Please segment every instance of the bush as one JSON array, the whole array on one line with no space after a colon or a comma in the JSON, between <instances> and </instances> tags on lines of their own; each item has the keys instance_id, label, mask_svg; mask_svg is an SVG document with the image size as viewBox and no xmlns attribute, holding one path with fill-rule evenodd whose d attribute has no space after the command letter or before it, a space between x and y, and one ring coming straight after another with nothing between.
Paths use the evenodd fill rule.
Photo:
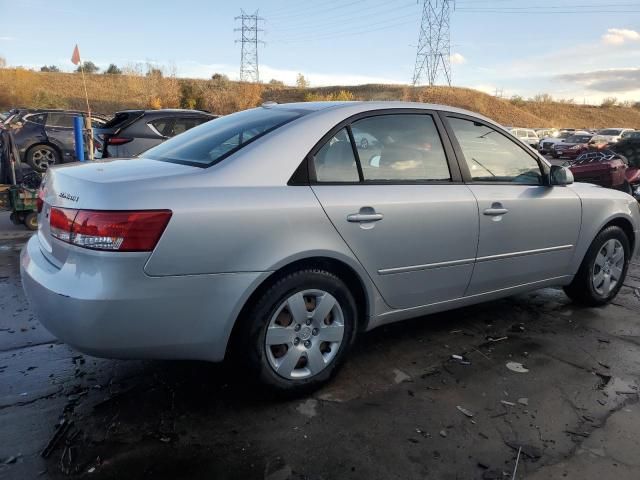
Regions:
<instances>
[{"instance_id":1,"label":"bush","mask_svg":"<svg viewBox=\"0 0 640 480\"><path fill-rule=\"evenodd\" d=\"M60 72L59 68L57 66L53 65L48 65L50 66L44 65L46 66L42 66L40 69L41 72L56 73Z\"/></svg>"},{"instance_id":2,"label":"bush","mask_svg":"<svg viewBox=\"0 0 640 480\"><path fill-rule=\"evenodd\" d=\"M553 102L553 98L550 94L546 93L541 93L543 94L538 94L533 97L531 101L538 103L551 103Z\"/></svg>"},{"instance_id":3,"label":"bush","mask_svg":"<svg viewBox=\"0 0 640 480\"><path fill-rule=\"evenodd\" d=\"M601 107L607 108L616 106L618 102L617 98L615 97L606 97L602 100L601 105Z\"/></svg>"},{"instance_id":4,"label":"bush","mask_svg":"<svg viewBox=\"0 0 640 480\"><path fill-rule=\"evenodd\" d=\"M91 61L86 61L79 65L75 71L80 74L83 70L85 74L92 74L96 73L100 70L98 66L97 66Z\"/></svg>"},{"instance_id":5,"label":"bush","mask_svg":"<svg viewBox=\"0 0 640 480\"><path fill-rule=\"evenodd\" d=\"M112 63L108 67L103 74L118 75L122 74L122 70Z\"/></svg>"},{"instance_id":6,"label":"bush","mask_svg":"<svg viewBox=\"0 0 640 480\"><path fill-rule=\"evenodd\" d=\"M513 95L509 101L512 104L519 107L526 105L526 101L525 100L522 96L518 95Z\"/></svg>"},{"instance_id":7,"label":"bush","mask_svg":"<svg viewBox=\"0 0 640 480\"><path fill-rule=\"evenodd\" d=\"M345 90L341 90L337 92L332 92L325 94L309 92L305 94L304 100L309 102L312 101L351 101L355 98L353 93L349 91Z\"/></svg>"}]
</instances>

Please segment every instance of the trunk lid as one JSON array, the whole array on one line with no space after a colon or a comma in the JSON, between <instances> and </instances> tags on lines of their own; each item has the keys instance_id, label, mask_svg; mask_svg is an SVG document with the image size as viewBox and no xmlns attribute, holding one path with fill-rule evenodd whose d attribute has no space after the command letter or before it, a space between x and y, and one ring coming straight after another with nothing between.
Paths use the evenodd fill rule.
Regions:
<instances>
[{"instance_id":1,"label":"trunk lid","mask_svg":"<svg viewBox=\"0 0 640 480\"><path fill-rule=\"evenodd\" d=\"M88 210L149 210L166 208L166 204L158 206L157 195L147 195L146 192L157 191L164 182L178 183L179 179L192 176L202 172L201 168L146 159L120 159L79 164L68 164L49 169L42 183L42 198L44 202L39 218L39 227L38 236L43 252L50 262L59 267L66 261L70 248L78 248L52 238L49 222L52 207Z\"/></svg>"}]
</instances>

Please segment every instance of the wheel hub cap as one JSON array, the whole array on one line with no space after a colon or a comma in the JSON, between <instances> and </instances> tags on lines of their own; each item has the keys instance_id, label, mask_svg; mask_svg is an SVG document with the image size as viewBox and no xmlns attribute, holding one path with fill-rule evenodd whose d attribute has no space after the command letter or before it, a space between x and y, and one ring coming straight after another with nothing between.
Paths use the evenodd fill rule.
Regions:
<instances>
[{"instance_id":1,"label":"wheel hub cap","mask_svg":"<svg viewBox=\"0 0 640 480\"><path fill-rule=\"evenodd\" d=\"M288 379L300 379L315 376L331 364L338 352L344 336L344 319L342 310L337 299L327 292L320 290L305 290L294 294L281 303L271 318L265 334L265 355L271 368L279 375Z\"/></svg>"},{"instance_id":2,"label":"wheel hub cap","mask_svg":"<svg viewBox=\"0 0 640 480\"><path fill-rule=\"evenodd\" d=\"M622 280L622 275L624 268L625 257L623 245L616 239L611 239L605 242L597 254L593 265L592 284L594 289L599 295L606 296L610 294Z\"/></svg>"}]
</instances>

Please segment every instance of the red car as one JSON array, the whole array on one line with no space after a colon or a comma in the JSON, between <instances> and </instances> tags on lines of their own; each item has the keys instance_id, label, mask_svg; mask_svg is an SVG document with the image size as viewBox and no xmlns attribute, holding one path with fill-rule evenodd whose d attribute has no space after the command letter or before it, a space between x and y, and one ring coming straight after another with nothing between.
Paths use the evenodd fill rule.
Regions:
<instances>
[{"instance_id":1,"label":"red car","mask_svg":"<svg viewBox=\"0 0 640 480\"><path fill-rule=\"evenodd\" d=\"M590 151L579 156L575 161L571 162L568 166L572 172L576 181L596 184L604 187L617 189L633 195L637 197L640 196L640 170L639 166L631 163L624 157L610 150L602 151Z\"/></svg>"},{"instance_id":2,"label":"red car","mask_svg":"<svg viewBox=\"0 0 640 480\"><path fill-rule=\"evenodd\" d=\"M574 159L589 150L589 143L594 135L574 135L567 138L563 141L554 145L554 148L551 155L555 158L565 158Z\"/></svg>"}]
</instances>

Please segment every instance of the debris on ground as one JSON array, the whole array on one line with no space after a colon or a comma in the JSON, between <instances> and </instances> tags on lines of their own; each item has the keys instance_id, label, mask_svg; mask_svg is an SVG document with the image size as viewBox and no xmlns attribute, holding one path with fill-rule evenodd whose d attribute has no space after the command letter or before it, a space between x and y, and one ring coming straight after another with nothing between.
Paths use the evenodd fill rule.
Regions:
<instances>
[{"instance_id":1,"label":"debris on ground","mask_svg":"<svg viewBox=\"0 0 640 480\"><path fill-rule=\"evenodd\" d=\"M526 368L525 368L523 364L518 362L506 362L506 367L510 370L517 373L527 373L530 371Z\"/></svg>"},{"instance_id":2,"label":"debris on ground","mask_svg":"<svg viewBox=\"0 0 640 480\"><path fill-rule=\"evenodd\" d=\"M564 430L564 432L570 435L574 436L578 436L582 437L587 438L591 435L590 434L585 432L577 432L569 430Z\"/></svg>"},{"instance_id":3,"label":"debris on ground","mask_svg":"<svg viewBox=\"0 0 640 480\"><path fill-rule=\"evenodd\" d=\"M500 403L507 406L514 406L517 405L513 402L508 401L504 400L501 400Z\"/></svg>"},{"instance_id":4,"label":"debris on ground","mask_svg":"<svg viewBox=\"0 0 640 480\"><path fill-rule=\"evenodd\" d=\"M516 478L517 471L520 457L521 453L522 447L520 447L517 454L516 461L514 468L513 474L512 476L512 480L515 480Z\"/></svg>"},{"instance_id":5,"label":"debris on ground","mask_svg":"<svg viewBox=\"0 0 640 480\"><path fill-rule=\"evenodd\" d=\"M521 454L533 460L536 460L542 457L542 452L540 448L531 445L521 444L517 442L513 441L513 442L506 441L505 444L511 448L515 450L521 450Z\"/></svg>"},{"instance_id":6,"label":"debris on ground","mask_svg":"<svg viewBox=\"0 0 640 480\"><path fill-rule=\"evenodd\" d=\"M425 438L431 438L431 435L427 432L419 428L417 428L415 429L416 433L417 433Z\"/></svg>"},{"instance_id":7,"label":"debris on ground","mask_svg":"<svg viewBox=\"0 0 640 480\"><path fill-rule=\"evenodd\" d=\"M57 445L66 435L73 424L73 421L67 421L66 419L62 419L58 424L56 430L44 449L41 453L41 457L48 458L55 449Z\"/></svg>"},{"instance_id":8,"label":"debris on ground","mask_svg":"<svg viewBox=\"0 0 640 480\"><path fill-rule=\"evenodd\" d=\"M457 409L466 416L473 419L474 415L471 411L460 406L456 406Z\"/></svg>"},{"instance_id":9,"label":"debris on ground","mask_svg":"<svg viewBox=\"0 0 640 480\"><path fill-rule=\"evenodd\" d=\"M460 355L454 354L452 355L451 356L451 360L454 360L458 362L462 365L470 365L471 363L469 359L463 355Z\"/></svg>"},{"instance_id":10,"label":"debris on ground","mask_svg":"<svg viewBox=\"0 0 640 480\"><path fill-rule=\"evenodd\" d=\"M513 332L523 332L525 331L525 327L523 323L519 323L511 326L510 330Z\"/></svg>"},{"instance_id":11,"label":"debris on ground","mask_svg":"<svg viewBox=\"0 0 640 480\"><path fill-rule=\"evenodd\" d=\"M508 338L507 336L503 336L501 337L495 338L491 336L488 336L484 338L486 338L487 342L493 343L498 342L505 340L509 339Z\"/></svg>"},{"instance_id":12,"label":"debris on ground","mask_svg":"<svg viewBox=\"0 0 640 480\"><path fill-rule=\"evenodd\" d=\"M517 399L517 401L518 403L524 406L528 406L529 405L529 401L528 398L524 397Z\"/></svg>"},{"instance_id":13,"label":"debris on ground","mask_svg":"<svg viewBox=\"0 0 640 480\"><path fill-rule=\"evenodd\" d=\"M6 465L12 464L17 462L18 456L10 456L10 457L6 459L3 463Z\"/></svg>"},{"instance_id":14,"label":"debris on ground","mask_svg":"<svg viewBox=\"0 0 640 480\"><path fill-rule=\"evenodd\" d=\"M397 369L393 369L394 379L394 383L398 384L400 383L409 382L413 381L411 377L407 374L401 370Z\"/></svg>"},{"instance_id":15,"label":"debris on ground","mask_svg":"<svg viewBox=\"0 0 640 480\"><path fill-rule=\"evenodd\" d=\"M441 430L439 433L441 437L445 438L447 437L447 433L446 430Z\"/></svg>"}]
</instances>

